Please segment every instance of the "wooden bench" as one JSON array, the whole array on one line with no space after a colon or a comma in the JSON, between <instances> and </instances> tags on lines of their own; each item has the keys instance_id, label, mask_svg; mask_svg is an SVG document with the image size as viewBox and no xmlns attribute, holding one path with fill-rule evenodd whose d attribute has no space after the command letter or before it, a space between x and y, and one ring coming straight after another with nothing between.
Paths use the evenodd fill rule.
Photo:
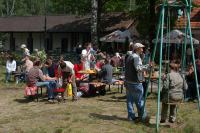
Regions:
<instances>
[{"instance_id":1,"label":"wooden bench","mask_svg":"<svg viewBox=\"0 0 200 133\"><path fill-rule=\"evenodd\" d=\"M124 81L122 80L118 80L113 83L109 84L108 83L109 87L109 92L111 87L110 86L113 85L118 85L118 93L121 85L121 94L123 91Z\"/></svg>"},{"instance_id":2,"label":"wooden bench","mask_svg":"<svg viewBox=\"0 0 200 133\"><path fill-rule=\"evenodd\" d=\"M27 96L33 100L33 98L36 98L38 103L39 95L43 95L42 94L42 86L26 86L25 89L25 96ZM39 94L39 88L40 90L41 93Z\"/></svg>"},{"instance_id":3,"label":"wooden bench","mask_svg":"<svg viewBox=\"0 0 200 133\"><path fill-rule=\"evenodd\" d=\"M94 87L98 93L99 95L97 96L101 95L105 95L106 93L106 92L105 88L106 84L101 82L89 82L89 85L95 86Z\"/></svg>"},{"instance_id":4,"label":"wooden bench","mask_svg":"<svg viewBox=\"0 0 200 133\"><path fill-rule=\"evenodd\" d=\"M42 90L44 86L44 85L40 86L37 86L37 90L36 95L37 102L39 101L38 98L39 100L39 95L42 96L42 92L43 94ZM39 88L40 90L40 95L39 92Z\"/></svg>"},{"instance_id":5,"label":"wooden bench","mask_svg":"<svg viewBox=\"0 0 200 133\"><path fill-rule=\"evenodd\" d=\"M94 86L95 87L100 87L106 85L105 83L99 82L90 82L89 84Z\"/></svg>"}]
</instances>

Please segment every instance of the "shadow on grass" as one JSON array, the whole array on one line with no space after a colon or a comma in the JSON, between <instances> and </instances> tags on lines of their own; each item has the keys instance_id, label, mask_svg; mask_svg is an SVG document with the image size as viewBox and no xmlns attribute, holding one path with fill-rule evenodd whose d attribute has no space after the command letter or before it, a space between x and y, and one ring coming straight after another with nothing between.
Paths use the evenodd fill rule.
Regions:
<instances>
[{"instance_id":1,"label":"shadow on grass","mask_svg":"<svg viewBox=\"0 0 200 133\"><path fill-rule=\"evenodd\" d=\"M111 96L110 99L98 99L99 101L108 102L126 102L126 96L118 96L120 97L115 96Z\"/></svg>"},{"instance_id":2,"label":"shadow on grass","mask_svg":"<svg viewBox=\"0 0 200 133\"><path fill-rule=\"evenodd\" d=\"M119 93L120 92L116 92L106 91L106 95L111 95Z\"/></svg>"},{"instance_id":3,"label":"shadow on grass","mask_svg":"<svg viewBox=\"0 0 200 133\"><path fill-rule=\"evenodd\" d=\"M14 101L19 103L23 103L36 102L37 104L37 100L36 96L31 96L33 97L26 97L19 99L14 99ZM39 95L38 102L48 102L48 101L46 97L47 96L41 95ZM56 101L56 100L55 99L55 101Z\"/></svg>"},{"instance_id":4,"label":"shadow on grass","mask_svg":"<svg viewBox=\"0 0 200 133\"><path fill-rule=\"evenodd\" d=\"M105 115L93 113L90 113L90 117L97 118L97 119L106 120L113 121L117 120L130 122L132 121L130 121L126 118L122 117L119 117L115 115L109 116L111 115ZM149 122L145 122L137 121L138 120L134 121L134 124L138 125L142 125L153 129L156 127L156 124L150 124ZM163 127L168 127L169 129L169 126L164 126L166 125L162 126Z\"/></svg>"},{"instance_id":5,"label":"shadow on grass","mask_svg":"<svg viewBox=\"0 0 200 133\"><path fill-rule=\"evenodd\" d=\"M120 97L113 96L110 98L115 99L122 100L122 99L126 100L126 95L124 96L118 96Z\"/></svg>"},{"instance_id":6,"label":"shadow on grass","mask_svg":"<svg viewBox=\"0 0 200 133\"><path fill-rule=\"evenodd\" d=\"M34 100L33 99L23 98L21 99L14 99L15 102L22 103L27 103L34 102Z\"/></svg>"},{"instance_id":7,"label":"shadow on grass","mask_svg":"<svg viewBox=\"0 0 200 133\"><path fill-rule=\"evenodd\" d=\"M126 102L124 100L120 100L112 99L98 99L98 101L109 102Z\"/></svg>"},{"instance_id":8,"label":"shadow on grass","mask_svg":"<svg viewBox=\"0 0 200 133\"><path fill-rule=\"evenodd\" d=\"M98 119L107 120L118 120L129 121L125 118L121 117L119 117L115 115L109 116L111 115L105 115L93 113L90 113L90 117L93 117Z\"/></svg>"}]
</instances>

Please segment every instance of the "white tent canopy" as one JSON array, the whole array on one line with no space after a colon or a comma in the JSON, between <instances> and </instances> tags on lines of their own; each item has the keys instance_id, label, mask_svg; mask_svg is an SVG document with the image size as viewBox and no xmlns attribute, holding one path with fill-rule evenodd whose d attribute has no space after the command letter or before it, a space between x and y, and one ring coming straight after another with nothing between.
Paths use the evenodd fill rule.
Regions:
<instances>
[{"instance_id":1,"label":"white tent canopy","mask_svg":"<svg viewBox=\"0 0 200 133\"><path fill-rule=\"evenodd\" d=\"M163 43L180 44L183 44L185 39L185 35L186 37L185 33L184 33L179 30L173 30L168 34L170 35L166 34L164 35L163 38ZM196 45L199 44L199 40L195 39L196 38L192 38L193 45L194 44ZM190 44L190 37L188 34L187 37L186 44ZM156 41L156 39L153 39L152 42L155 43ZM160 39L158 39L158 42L160 42Z\"/></svg>"},{"instance_id":2,"label":"white tent canopy","mask_svg":"<svg viewBox=\"0 0 200 133\"><path fill-rule=\"evenodd\" d=\"M100 41L103 42L116 42L123 43L128 39L129 42L132 41L131 36L131 32L130 34L129 30L126 30L122 32L123 31L117 30L105 36L100 38Z\"/></svg>"}]
</instances>

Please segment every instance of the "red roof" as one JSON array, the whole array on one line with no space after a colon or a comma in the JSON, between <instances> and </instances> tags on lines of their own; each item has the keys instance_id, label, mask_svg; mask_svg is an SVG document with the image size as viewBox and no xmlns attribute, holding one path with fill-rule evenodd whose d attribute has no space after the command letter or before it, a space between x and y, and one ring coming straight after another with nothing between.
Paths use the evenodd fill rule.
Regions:
<instances>
[{"instance_id":1,"label":"red roof","mask_svg":"<svg viewBox=\"0 0 200 133\"><path fill-rule=\"evenodd\" d=\"M191 27L191 28L195 29L196 28L200 28L200 7L194 7L194 9L193 7L190 15ZM176 27L178 28L182 28L186 26L187 18L188 17L181 17L179 21L176 22ZM193 0L194 3L198 6L200 6L200 0Z\"/></svg>"}]
</instances>

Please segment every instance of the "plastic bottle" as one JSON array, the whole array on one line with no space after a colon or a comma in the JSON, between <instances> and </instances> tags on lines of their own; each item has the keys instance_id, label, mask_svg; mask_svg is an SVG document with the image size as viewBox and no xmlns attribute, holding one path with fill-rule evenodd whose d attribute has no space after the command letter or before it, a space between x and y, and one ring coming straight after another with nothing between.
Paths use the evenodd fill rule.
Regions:
<instances>
[{"instance_id":1,"label":"plastic bottle","mask_svg":"<svg viewBox=\"0 0 200 133\"><path fill-rule=\"evenodd\" d=\"M71 83L68 83L67 86L67 93L68 91L67 95L69 96L72 96L72 87Z\"/></svg>"}]
</instances>

